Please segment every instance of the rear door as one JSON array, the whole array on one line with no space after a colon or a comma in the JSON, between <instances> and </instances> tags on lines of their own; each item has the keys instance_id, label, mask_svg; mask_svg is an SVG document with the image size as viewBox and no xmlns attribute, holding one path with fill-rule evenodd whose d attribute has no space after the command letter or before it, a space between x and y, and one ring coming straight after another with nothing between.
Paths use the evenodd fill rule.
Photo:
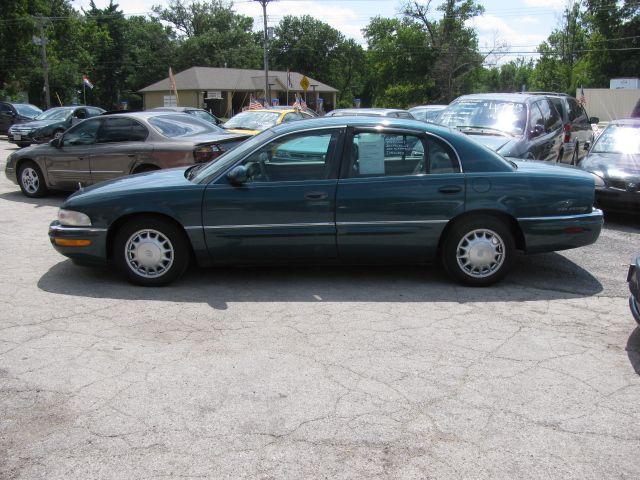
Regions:
<instances>
[{"instance_id":1,"label":"rear door","mask_svg":"<svg viewBox=\"0 0 640 480\"><path fill-rule=\"evenodd\" d=\"M384 262L396 259L422 261L432 258L435 254L440 235L450 219L464 210L465 194L465 182L456 153L446 142L437 137L412 131L357 128L349 136L336 198L336 219L338 252L341 259L352 261L369 261L374 258Z\"/></svg>"},{"instance_id":2,"label":"rear door","mask_svg":"<svg viewBox=\"0 0 640 480\"><path fill-rule=\"evenodd\" d=\"M108 117L103 120L102 125L98 133L96 142L90 157L90 165L92 182L94 183L130 174L143 156L152 151L152 146L145 143L148 133L144 126L132 119L121 117Z\"/></svg>"}]
</instances>

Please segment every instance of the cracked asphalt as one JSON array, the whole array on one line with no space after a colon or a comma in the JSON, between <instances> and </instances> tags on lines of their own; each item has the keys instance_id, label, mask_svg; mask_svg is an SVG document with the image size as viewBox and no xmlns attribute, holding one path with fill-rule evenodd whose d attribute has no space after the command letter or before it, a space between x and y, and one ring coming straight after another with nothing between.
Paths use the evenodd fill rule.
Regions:
<instances>
[{"instance_id":1,"label":"cracked asphalt","mask_svg":"<svg viewBox=\"0 0 640 480\"><path fill-rule=\"evenodd\" d=\"M610 216L597 244L571 251L520 258L505 282L488 289L470 289L453 284L437 267L191 269L179 283L162 289L135 288L109 269L78 268L51 248L46 230L65 194L29 200L2 174L0 178L0 311L0 479L284 479L516 479L637 479L640 475L640 332L628 311L626 273L631 256L640 252L640 222ZM0 168L13 147L0 139Z\"/></svg>"}]
</instances>

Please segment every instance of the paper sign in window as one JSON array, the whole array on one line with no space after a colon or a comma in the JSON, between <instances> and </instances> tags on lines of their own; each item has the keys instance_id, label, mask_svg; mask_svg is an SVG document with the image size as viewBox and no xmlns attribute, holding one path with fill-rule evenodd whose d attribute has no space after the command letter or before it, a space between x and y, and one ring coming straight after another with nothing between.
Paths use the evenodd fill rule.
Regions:
<instances>
[{"instance_id":1,"label":"paper sign in window","mask_svg":"<svg viewBox=\"0 0 640 480\"><path fill-rule=\"evenodd\" d=\"M385 171L384 164L384 141L382 136L376 134L374 135L363 135L359 136L359 173L362 175L372 175L379 174L384 175Z\"/></svg>"}]
</instances>

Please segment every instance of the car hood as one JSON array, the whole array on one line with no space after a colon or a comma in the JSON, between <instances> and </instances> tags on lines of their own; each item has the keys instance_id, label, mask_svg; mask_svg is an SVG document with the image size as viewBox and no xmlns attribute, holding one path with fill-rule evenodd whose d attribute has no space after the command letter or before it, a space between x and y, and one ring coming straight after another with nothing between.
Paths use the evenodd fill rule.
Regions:
<instances>
[{"instance_id":1,"label":"car hood","mask_svg":"<svg viewBox=\"0 0 640 480\"><path fill-rule=\"evenodd\" d=\"M607 153L591 153L580 162L580 168L597 174L606 178L627 178L636 180L640 180L640 155L627 155Z\"/></svg>"},{"instance_id":2,"label":"car hood","mask_svg":"<svg viewBox=\"0 0 640 480\"><path fill-rule=\"evenodd\" d=\"M35 129L49 126L54 124L63 123L64 123L64 120L33 120L35 121L31 121L20 124L21 127L27 127Z\"/></svg>"},{"instance_id":3,"label":"car hood","mask_svg":"<svg viewBox=\"0 0 640 480\"><path fill-rule=\"evenodd\" d=\"M505 136L494 135L478 134L463 132L471 138L487 147L496 152L503 148L504 146L513 141L513 138Z\"/></svg>"},{"instance_id":4,"label":"car hood","mask_svg":"<svg viewBox=\"0 0 640 480\"><path fill-rule=\"evenodd\" d=\"M65 202L64 208L77 204L81 204L85 201L95 201L102 197L127 196L133 194L137 194L155 191L164 191L168 189L175 189L193 187L195 184L187 180L184 173L188 167L180 167L176 168L160 170L121 177L109 181L101 182L91 186L82 188L70 196Z\"/></svg>"}]
</instances>

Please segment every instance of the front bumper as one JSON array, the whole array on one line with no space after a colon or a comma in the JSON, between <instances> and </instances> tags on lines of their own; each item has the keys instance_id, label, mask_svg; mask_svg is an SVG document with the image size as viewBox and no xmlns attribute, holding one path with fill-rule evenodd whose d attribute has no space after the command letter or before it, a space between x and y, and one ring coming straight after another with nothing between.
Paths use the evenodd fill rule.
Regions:
<instances>
[{"instance_id":1,"label":"front bumper","mask_svg":"<svg viewBox=\"0 0 640 480\"><path fill-rule=\"evenodd\" d=\"M107 245L107 228L81 227L72 227L62 226L57 220L50 223L48 235L54 249L74 262L81 265L102 266L108 264ZM56 243L56 239L67 240L89 240L91 245L83 246L63 246Z\"/></svg>"},{"instance_id":2,"label":"front bumper","mask_svg":"<svg viewBox=\"0 0 640 480\"><path fill-rule=\"evenodd\" d=\"M640 190L630 191L608 187L596 189L596 201L599 207L609 209L626 210L640 207Z\"/></svg>"},{"instance_id":3,"label":"front bumper","mask_svg":"<svg viewBox=\"0 0 640 480\"><path fill-rule=\"evenodd\" d=\"M580 247L592 244L598 239L604 222L603 211L594 208L591 213L561 216L519 218L518 220L525 239L526 253L543 253Z\"/></svg>"},{"instance_id":4,"label":"front bumper","mask_svg":"<svg viewBox=\"0 0 640 480\"><path fill-rule=\"evenodd\" d=\"M635 259L635 261L629 267L627 280L631 294L629 302L631 312L638 325L640 325L640 256Z\"/></svg>"}]
</instances>

